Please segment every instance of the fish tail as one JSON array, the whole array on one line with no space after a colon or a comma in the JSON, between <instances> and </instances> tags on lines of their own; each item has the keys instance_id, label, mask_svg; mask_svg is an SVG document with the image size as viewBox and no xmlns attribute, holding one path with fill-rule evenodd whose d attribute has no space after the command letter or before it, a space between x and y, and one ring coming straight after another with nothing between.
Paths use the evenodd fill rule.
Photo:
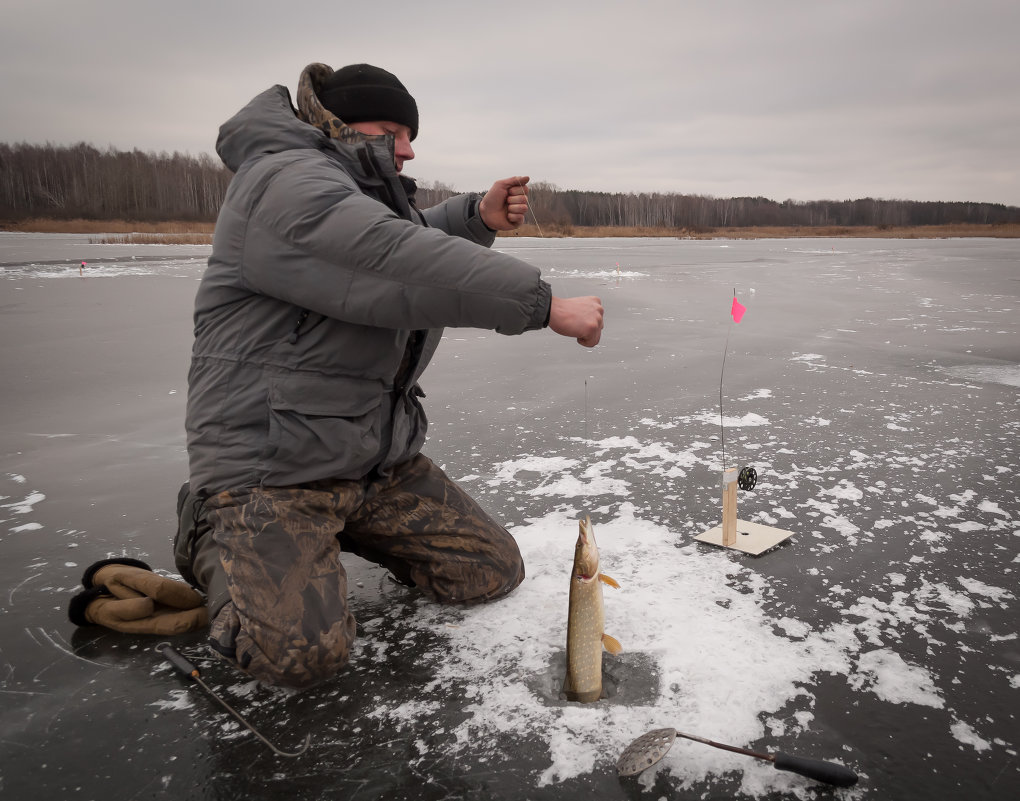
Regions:
<instances>
[{"instance_id":1,"label":"fish tail","mask_svg":"<svg viewBox=\"0 0 1020 801\"><path fill-rule=\"evenodd\" d=\"M602 643L606 650L613 654L618 654L623 651L621 644L613 637L607 634L603 633L602 638Z\"/></svg>"}]
</instances>

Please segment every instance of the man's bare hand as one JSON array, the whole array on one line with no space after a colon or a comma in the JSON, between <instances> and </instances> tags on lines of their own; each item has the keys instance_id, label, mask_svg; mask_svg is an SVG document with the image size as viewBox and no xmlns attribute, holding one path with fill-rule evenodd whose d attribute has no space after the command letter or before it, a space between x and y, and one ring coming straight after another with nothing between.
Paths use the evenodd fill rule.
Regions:
<instances>
[{"instance_id":1,"label":"man's bare hand","mask_svg":"<svg viewBox=\"0 0 1020 801\"><path fill-rule=\"evenodd\" d=\"M527 189L529 176L515 176L496 181L479 203L479 214L483 222L492 230L503 231L519 228L525 220L528 208Z\"/></svg>"},{"instance_id":2,"label":"man's bare hand","mask_svg":"<svg viewBox=\"0 0 1020 801\"><path fill-rule=\"evenodd\" d=\"M600 299L592 296L562 299L554 296L551 301L549 327L558 334L575 338L580 345L593 348L600 340L603 327L604 310Z\"/></svg>"}]
</instances>

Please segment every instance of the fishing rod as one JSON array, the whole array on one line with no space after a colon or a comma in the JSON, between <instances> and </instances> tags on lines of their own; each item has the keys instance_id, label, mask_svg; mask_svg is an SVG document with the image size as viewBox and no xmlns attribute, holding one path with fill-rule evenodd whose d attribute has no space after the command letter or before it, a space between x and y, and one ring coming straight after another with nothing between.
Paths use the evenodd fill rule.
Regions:
<instances>
[{"instance_id":1,"label":"fishing rod","mask_svg":"<svg viewBox=\"0 0 1020 801\"><path fill-rule=\"evenodd\" d=\"M792 772L824 783L840 787L849 787L857 784L858 776L854 771L840 764L782 753L770 754L759 753L746 749L713 741L699 736L681 732L671 728L650 731L633 741L623 752L616 763L620 776L634 776L660 761L670 749L677 737L688 739L714 747L772 763L776 769Z\"/></svg>"},{"instance_id":2,"label":"fishing rod","mask_svg":"<svg viewBox=\"0 0 1020 801\"><path fill-rule=\"evenodd\" d=\"M308 749L310 742L310 734L307 734L304 743L300 749L294 752L287 752L278 748L253 727L245 718L216 693L201 679L199 670L167 641L156 646L155 650L163 655L180 674L194 680L211 696L217 701L238 721L276 754L283 757L298 757Z\"/></svg>"}]
</instances>

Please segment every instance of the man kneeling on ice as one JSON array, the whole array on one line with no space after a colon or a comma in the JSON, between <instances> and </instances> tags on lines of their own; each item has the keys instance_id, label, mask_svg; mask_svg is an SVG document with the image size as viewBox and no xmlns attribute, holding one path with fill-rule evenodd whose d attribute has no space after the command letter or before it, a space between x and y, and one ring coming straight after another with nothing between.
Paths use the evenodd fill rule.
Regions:
<instances>
[{"instance_id":1,"label":"man kneeling on ice","mask_svg":"<svg viewBox=\"0 0 1020 801\"><path fill-rule=\"evenodd\" d=\"M180 530L175 543L176 566L187 580L206 594L211 646L237 667L266 682L304 688L332 675L347 662L355 630L340 551L349 551L381 565L443 604L497 600L518 586L525 573L514 538L421 452L427 425L418 381L438 346L445 326L490 329L508 335L548 327L591 348L600 340L604 311L598 297L557 298L534 266L489 249L497 231L519 228L527 210L527 177L498 180L485 195L462 194L421 212L414 206L414 183L401 174L420 122L415 101L395 75L365 63L339 69L312 63L300 76L296 111L287 88L278 85L257 96L221 128L216 149L234 175L217 221L212 253L196 298L186 426L191 478L179 497Z\"/></svg>"}]
</instances>

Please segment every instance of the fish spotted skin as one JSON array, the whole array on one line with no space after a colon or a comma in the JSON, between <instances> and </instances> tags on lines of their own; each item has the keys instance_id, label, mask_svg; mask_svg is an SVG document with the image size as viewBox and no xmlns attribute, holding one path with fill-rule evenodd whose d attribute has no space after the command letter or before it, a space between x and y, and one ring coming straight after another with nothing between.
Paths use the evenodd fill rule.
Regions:
<instances>
[{"instance_id":1,"label":"fish spotted skin","mask_svg":"<svg viewBox=\"0 0 1020 801\"><path fill-rule=\"evenodd\" d=\"M563 688L568 700L589 703L599 700L602 694L602 651L604 647L612 653L619 653L622 649L619 643L604 632L604 615L602 583L619 586L614 580L599 572L599 555L589 515L579 522L579 531L570 578L567 636L567 670Z\"/></svg>"}]
</instances>

